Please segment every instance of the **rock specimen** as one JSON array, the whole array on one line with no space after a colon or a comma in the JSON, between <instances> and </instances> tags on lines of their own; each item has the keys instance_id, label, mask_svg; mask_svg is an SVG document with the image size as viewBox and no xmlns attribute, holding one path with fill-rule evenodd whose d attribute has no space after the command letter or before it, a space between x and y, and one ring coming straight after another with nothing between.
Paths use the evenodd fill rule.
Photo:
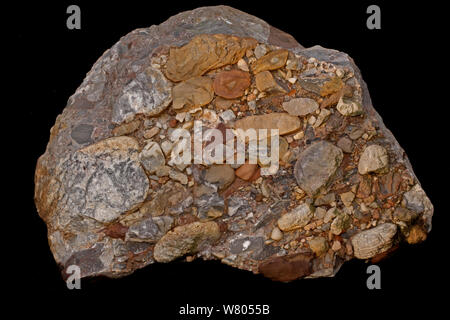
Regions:
<instances>
[{"instance_id":1,"label":"rock specimen","mask_svg":"<svg viewBox=\"0 0 450 320\"><path fill-rule=\"evenodd\" d=\"M185 225L179 226L170 231L161 238L157 243L154 249L154 257L157 262L169 262L186 254L190 253L194 253L199 250L203 244L207 244L215 241L220 238L219 226L213 220L208 222L195 222Z\"/></svg>"},{"instance_id":2,"label":"rock specimen","mask_svg":"<svg viewBox=\"0 0 450 320\"><path fill-rule=\"evenodd\" d=\"M63 270L74 264L79 266L83 277L103 275L118 278L153 263L165 263L185 257L221 260L224 264L258 273L277 281L290 281L299 278L333 276L344 262L353 258L364 259L376 258L402 243L412 244L424 241L431 228L433 207L414 174L405 154L372 106L367 87L352 59L342 52L320 47L304 48L290 36L257 18L226 6L201 8L176 15L160 25L134 31L122 38L96 62L53 126L46 151L38 160L35 178L35 201L40 216L47 223L50 248L56 261ZM251 139L239 136L249 129L279 129L278 135L269 133L269 139L279 139L279 166L267 174L264 162L250 163L249 158L261 150L250 146ZM215 147L234 142L236 137L248 142L241 162L199 161L198 154L214 149L213 155L230 154ZM212 137L204 140L206 129L214 129ZM189 154L187 146L193 146L194 152Z\"/></svg>"},{"instance_id":3,"label":"rock specimen","mask_svg":"<svg viewBox=\"0 0 450 320\"><path fill-rule=\"evenodd\" d=\"M260 58L256 61L252 69L253 73L257 74L258 73L263 71L279 69L285 65L288 57L288 51L283 49L274 50Z\"/></svg>"},{"instance_id":4,"label":"rock specimen","mask_svg":"<svg viewBox=\"0 0 450 320\"><path fill-rule=\"evenodd\" d=\"M391 248L394 236L396 235L397 229L397 225L390 223L384 223L374 228L367 230L361 232L357 234L352 238L351 242L353 246L354 252L355 257L362 259L370 258Z\"/></svg>"},{"instance_id":5,"label":"rock specimen","mask_svg":"<svg viewBox=\"0 0 450 320\"><path fill-rule=\"evenodd\" d=\"M343 156L342 150L331 143L326 141L320 141L306 148L300 154L295 166L294 173L300 187L310 195L315 195L319 189L326 185L342 162Z\"/></svg>"},{"instance_id":6,"label":"rock specimen","mask_svg":"<svg viewBox=\"0 0 450 320\"><path fill-rule=\"evenodd\" d=\"M253 129L257 130L261 129L265 129L269 130L274 129L278 129L280 136L297 130L301 127L301 123L299 117L292 116L286 113L272 113L270 114L265 114L261 115L249 116L237 120L235 124L235 129L241 129L245 131L249 129Z\"/></svg>"},{"instance_id":7,"label":"rock specimen","mask_svg":"<svg viewBox=\"0 0 450 320\"><path fill-rule=\"evenodd\" d=\"M249 73L237 70L232 70L230 71L224 71L217 75L214 81L214 90L217 95L225 98L230 99L241 97L244 93L246 89L250 86L250 77Z\"/></svg>"},{"instance_id":8,"label":"rock specimen","mask_svg":"<svg viewBox=\"0 0 450 320\"><path fill-rule=\"evenodd\" d=\"M171 48L165 70L166 77L175 82L189 79L193 77L202 75L208 71L214 69L227 65L237 63L243 57L247 50L255 47L257 43L255 39L243 38L221 34L200 34L192 39L188 44L179 48L175 47Z\"/></svg>"},{"instance_id":9,"label":"rock specimen","mask_svg":"<svg viewBox=\"0 0 450 320\"><path fill-rule=\"evenodd\" d=\"M193 108L200 107L209 103L213 98L213 83L211 79L207 77L202 77L201 76L197 77L191 78L174 86L172 92L173 100L172 109Z\"/></svg>"},{"instance_id":10,"label":"rock specimen","mask_svg":"<svg viewBox=\"0 0 450 320\"><path fill-rule=\"evenodd\" d=\"M312 113L318 109L319 107L318 103L314 100L309 98L296 98L284 103L283 104L283 109L290 114L296 116L304 116L308 114Z\"/></svg>"},{"instance_id":11,"label":"rock specimen","mask_svg":"<svg viewBox=\"0 0 450 320\"><path fill-rule=\"evenodd\" d=\"M308 224L312 217L313 213L310 208L308 204L303 203L292 211L285 214L278 220L278 227L283 231L289 231L297 229L303 227Z\"/></svg>"}]
</instances>

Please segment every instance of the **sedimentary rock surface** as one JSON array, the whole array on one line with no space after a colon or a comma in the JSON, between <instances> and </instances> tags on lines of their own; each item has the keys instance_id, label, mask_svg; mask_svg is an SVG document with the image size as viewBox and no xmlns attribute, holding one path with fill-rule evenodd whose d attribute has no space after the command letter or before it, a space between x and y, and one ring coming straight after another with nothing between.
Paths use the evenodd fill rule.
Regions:
<instances>
[{"instance_id":1,"label":"sedimentary rock surface","mask_svg":"<svg viewBox=\"0 0 450 320\"><path fill-rule=\"evenodd\" d=\"M320 47L304 48L289 35L252 16L229 7L220 6L201 8L176 15L160 25L131 32L100 57L53 126L46 151L38 160L35 178L35 199L39 215L47 223L50 248L56 261L63 270L74 264L80 266L82 277L104 275L118 278L153 263L169 263L176 259L217 259L230 266L258 273L278 281L290 281L299 278L333 276L344 262L351 259L377 259L401 245L423 242L431 228L433 207L417 179L405 154L372 106L368 90L354 61L344 53ZM276 159L280 164L274 170L260 158L255 164L249 160L259 152L262 139L271 151L277 150ZM215 146L239 143L243 144L245 153L241 161L222 163L215 156L225 155L235 160L236 149L229 154ZM248 137L244 134L247 129L269 129L267 136ZM197 155L213 150L215 155L207 159ZM187 147L193 147L192 153L185 152ZM219 132L224 140L216 140Z\"/></svg>"}]
</instances>

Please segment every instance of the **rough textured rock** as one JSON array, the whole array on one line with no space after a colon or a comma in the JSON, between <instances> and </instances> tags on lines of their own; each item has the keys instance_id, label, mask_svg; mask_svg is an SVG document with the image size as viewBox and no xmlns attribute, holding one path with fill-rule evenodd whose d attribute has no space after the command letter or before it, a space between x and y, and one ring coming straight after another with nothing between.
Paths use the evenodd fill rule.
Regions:
<instances>
[{"instance_id":1,"label":"rough textured rock","mask_svg":"<svg viewBox=\"0 0 450 320\"><path fill-rule=\"evenodd\" d=\"M308 224L312 217L313 213L309 205L303 204L293 210L287 213L280 218L277 223L279 228L283 231L291 231L303 227Z\"/></svg>"},{"instance_id":2,"label":"rough textured rock","mask_svg":"<svg viewBox=\"0 0 450 320\"><path fill-rule=\"evenodd\" d=\"M362 108L360 104L356 102L350 100L346 100L345 101L343 97L341 97L336 107L336 108L342 115L347 116L356 116L361 114L362 112Z\"/></svg>"},{"instance_id":3,"label":"rough textured rock","mask_svg":"<svg viewBox=\"0 0 450 320\"><path fill-rule=\"evenodd\" d=\"M258 169L258 165L256 164L251 164L245 163L247 164L244 164L237 169L235 173L238 177L244 180L248 180L251 179L254 174L257 170Z\"/></svg>"},{"instance_id":4,"label":"rough textured rock","mask_svg":"<svg viewBox=\"0 0 450 320\"><path fill-rule=\"evenodd\" d=\"M283 109L290 114L296 116L304 116L311 113L315 112L319 107L319 105L315 100L308 98L296 98L284 103L283 104Z\"/></svg>"},{"instance_id":5,"label":"rough textured rock","mask_svg":"<svg viewBox=\"0 0 450 320\"><path fill-rule=\"evenodd\" d=\"M155 247L154 256L156 261L161 262L168 262L185 255L189 253L194 253L202 248L201 247L212 243L220 238L220 232L217 223L210 221L212 222L197 222L177 227L162 237Z\"/></svg>"},{"instance_id":6,"label":"rough textured rock","mask_svg":"<svg viewBox=\"0 0 450 320\"><path fill-rule=\"evenodd\" d=\"M379 145L371 145L366 147L361 156L358 166L358 170L360 174L365 174L371 172L375 172L380 171L386 168L389 164L389 160L387 152L385 148Z\"/></svg>"},{"instance_id":7,"label":"rough textured rock","mask_svg":"<svg viewBox=\"0 0 450 320\"><path fill-rule=\"evenodd\" d=\"M252 72L256 74L263 71L274 70L278 69L285 65L288 55L288 51L283 49L275 50L269 53L258 59L255 63L252 68Z\"/></svg>"},{"instance_id":8,"label":"rough textured rock","mask_svg":"<svg viewBox=\"0 0 450 320\"><path fill-rule=\"evenodd\" d=\"M310 275L312 270L311 266L312 254L295 254L295 255L280 257L276 257L263 263L259 267L259 271L265 276L274 280L283 282L290 281Z\"/></svg>"},{"instance_id":9,"label":"rough textured rock","mask_svg":"<svg viewBox=\"0 0 450 320\"><path fill-rule=\"evenodd\" d=\"M38 160L35 177L35 201L40 217L47 223L49 245L56 261L63 271L72 264L80 265L82 277L103 275L111 277L122 277L155 262L165 263L189 255L188 262L195 258L218 259L228 265L264 275L278 281L334 276L344 262L353 258L367 259L383 253L399 243L413 244L425 240L431 229L433 207L413 171L406 155L372 106L368 90L354 61L344 53L318 46L304 48L289 35L250 15L226 6L200 8L181 13L161 24L132 31L101 56L68 102L52 129L46 151ZM175 137L176 129L188 129L194 148L198 138L193 135L212 128L227 135L224 143L240 136L237 129L278 129L280 150L278 170L262 176L263 163L248 163L248 156L256 151L249 148L240 164L176 163L175 156L184 144ZM198 144L205 151L212 141ZM201 127L193 125L201 120Z\"/></svg>"},{"instance_id":10,"label":"rough textured rock","mask_svg":"<svg viewBox=\"0 0 450 320\"><path fill-rule=\"evenodd\" d=\"M318 256L320 256L326 252L328 248L328 243L325 237L317 237L308 241L308 243L312 251Z\"/></svg>"},{"instance_id":11,"label":"rough textured rock","mask_svg":"<svg viewBox=\"0 0 450 320\"><path fill-rule=\"evenodd\" d=\"M59 219L69 219L74 216L85 216L101 222L111 222L125 212L131 210L144 200L147 194L149 186L148 179L141 167L137 156L138 144L134 139L127 137L119 137L104 140L79 150L69 157L61 161L57 168L61 186L67 190L58 205L60 214Z\"/></svg>"},{"instance_id":12,"label":"rough textured rock","mask_svg":"<svg viewBox=\"0 0 450 320\"><path fill-rule=\"evenodd\" d=\"M209 103L213 98L213 82L210 78L198 76L198 77L191 78L178 84L173 87L173 109L193 108L200 107Z\"/></svg>"},{"instance_id":13,"label":"rough textured rock","mask_svg":"<svg viewBox=\"0 0 450 320\"><path fill-rule=\"evenodd\" d=\"M271 73L268 71L264 71L257 74L256 73L255 79L256 87L259 91L264 92L272 92L283 91L283 90L278 84L275 80Z\"/></svg>"},{"instance_id":14,"label":"rough textured rock","mask_svg":"<svg viewBox=\"0 0 450 320\"><path fill-rule=\"evenodd\" d=\"M300 187L309 194L312 195L316 194L319 189L327 184L330 179L334 174L340 165L343 158L342 150L327 141L320 141L307 148L300 154L295 167L295 176Z\"/></svg>"},{"instance_id":15,"label":"rough textured rock","mask_svg":"<svg viewBox=\"0 0 450 320\"><path fill-rule=\"evenodd\" d=\"M217 95L228 99L232 99L240 97L244 94L245 90L250 86L250 77L249 73L237 70L232 70L230 71L223 71L217 75L214 81L214 90Z\"/></svg>"},{"instance_id":16,"label":"rough textured rock","mask_svg":"<svg viewBox=\"0 0 450 320\"><path fill-rule=\"evenodd\" d=\"M228 165L213 165L207 169L205 176L205 180L209 182L210 183L215 184L217 185L219 189L223 189L227 187L234 181L235 177L235 171Z\"/></svg>"},{"instance_id":17,"label":"rough textured rock","mask_svg":"<svg viewBox=\"0 0 450 320\"><path fill-rule=\"evenodd\" d=\"M391 248L394 237L397 231L397 225L390 223L385 223L371 229L363 231L353 237L351 241L352 243L355 256L360 259L367 259L375 256L380 253L382 253Z\"/></svg>"},{"instance_id":18,"label":"rough textured rock","mask_svg":"<svg viewBox=\"0 0 450 320\"><path fill-rule=\"evenodd\" d=\"M149 141L143 149L139 155L139 158L144 168L150 173L154 173L163 166L165 165L165 158L163 153L160 147L157 143L153 141Z\"/></svg>"},{"instance_id":19,"label":"rough textured rock","mask_svg":"<svg viewBox=\"0 0 450 320\"><path fill-rule=\"evenodd\" d=\"M176 82L189 79L193 77L202 75L209 70L218 68L225 65L237 63L244 55L247 49L251 49L255 47L256 43L255 39L244 39L232 36L219 34L213 35L207 35L205 34L197 36L186 45L179 48L171 48L168 59L165 71L166 76L171 80Z\"/></svg>"},{"instance_id":20,"label":"rough textured rock","mask_svg":"<svg viewBox=\"0 0 450 320\"><path fill-rule=\"evenodd\" d=\"M125 120L132 119L135 114L141 113L151 116L159 114L169 105L172 100L171 91L171 84L163 75L159 70L152 67L149 67L135 76L137 77L124 87L120 96L114 105L111 117L112 122L120 124Z\"/></svg>"},{"instance_id":21,"label":"rough textured rock","mask_svg":"<svg viewBox=\"0 0 450 320\"><path fill-rule=\"evenodd\" d=\"M269 130L274 129L278 129L280 135L282 135L293 132L297 130L301 127L301 123L298 117L292 116L286 113L272 113L270 114L260 115L247 117L237 120L235 124L235 129L241 129L245 131L249 129L253 129L257 130L261 129L265 129Z\"/></svg>"}]
</instances>

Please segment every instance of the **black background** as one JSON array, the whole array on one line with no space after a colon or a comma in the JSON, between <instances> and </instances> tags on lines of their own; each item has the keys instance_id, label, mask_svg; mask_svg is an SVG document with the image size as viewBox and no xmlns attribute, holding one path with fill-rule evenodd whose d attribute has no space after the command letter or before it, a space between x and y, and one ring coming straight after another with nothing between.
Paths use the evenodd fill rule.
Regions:
<instances>
[{"instance_id":1,"label":"black background","mask_svg":"<svg viewBox=\"0 0 450 320\"><path fill-rule=\"evenodd\" d=\"M179 307L188 303L197 305L246 304L270 304L272 320L291 316L302 319L311 314L334 318L383 314L389 310L403 316L439 306L439 297L447 296L446 246L444 197L449 191L443 187L447 174L444 150L448 145L448 134L443 122L448 104L447 92L438 88L439 81L434 75L435 71L448 73L443 52L431 36L436 35L445 41L444 22L437 17L443 9L430 3L417 5L407 2L395 5L382 1L361 1L357 3L334 1L329 3L322 1L219 2L127 1L118 3L78 1L74 0L55 3L18 3L2 14L13 18L9 30L14 40L3 45L14 55L16 100L22 108L12 108L20 117L26 154L13 161L21 166L22 179L15 178L11 183L20 185L20 198L16 203L14 214L20 222L20 234L13 230L16 257L9 259L9 271L20 271L14 278L14 290L20 293L37 292L33 299L50 301L56 296L68 302L88 297L92 303L112 294L116 298L104 307L111 309L139 309L117 303L123 299L140 297L146 302L139 305L152 320L157 312L168 319L177 318ZM216 262L195 261L190 263L155 264L122 279L96 279L82 282L82 290L68 291L47 245L45 224L39 218L33 201L35 160L45 151L51 126L96 60L121 37L134 29L161 23L174 14L201 6L225 3L251 14L292 35L305 47L317 44L349 53L359 67L371 93L373 104L408 155L416 174L435 207L433 230L425 243L403 248L387 260L380 262L382 290L368 290L366 286L366 264L362 261L346 262L335 278L296 281L286 284L273 282L258 275L234 269ZM75 3L81 7L81 30L67 30L66 25L66 7ZM374 3L381 7L381 30L367 30L366 25L366 7Z\"/></svg>"}]
</instances>

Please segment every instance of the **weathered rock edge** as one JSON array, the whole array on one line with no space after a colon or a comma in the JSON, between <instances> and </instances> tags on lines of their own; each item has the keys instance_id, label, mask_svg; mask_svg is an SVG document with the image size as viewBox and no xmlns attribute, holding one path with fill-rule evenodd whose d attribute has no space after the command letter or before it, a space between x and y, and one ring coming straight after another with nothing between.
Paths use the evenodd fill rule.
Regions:
<instances>
[{"instance_id":1,"label":"weathered rock edge","mask_svg":"<svg viewBox=\"0 0 450 320\"><path fill-rule=\"evenodd\" d=\"M35 201L40 216L47 224L49 231L57 217L54 216L60 199L61 183L54 178L61 162L73 156L76 151L112 136L112 122L113 106L128 83L131 75L141 72L145 65L144 60L168 46L180 46L191 40L195 35L207 33L212 34L220 33L253 38L260 42L278 46L288 49L294 53L332 63L337 66L346 67L352 70L361 86L363 93L363 109L369 118L376 120L392 151L400 156L397 161L402 162L416 180L410 163L405 153L389 130L385 127L381 118L373 107L367 87L358 68L347 54L318 46L304 48L291 36L269 25L260 19L235 9L225 6L205 7L181 13L170 18L162 24L135 30L125 36L98 59L78 89L69 99L67 105L51 130L50 139L46 151L38 160L35 178ZM92 272L82 276L98 275L102 264L109 258L97 256L90 266ZM68 263L67 257L57 256L56 239L49 238L50 247L58 264ZM423 216L428 233L431 229L431 221L433 210L430 204ZM90 257L93 252L101 251L103 244L99 243L79 254ZM108 276L122 276L126 274L114 274L102 273ZM115 87L107 86L114 81ZM76 263L77 257L71 257ZM339 265L333 273L337 272Z\"/></svg>"}]
</instances>

